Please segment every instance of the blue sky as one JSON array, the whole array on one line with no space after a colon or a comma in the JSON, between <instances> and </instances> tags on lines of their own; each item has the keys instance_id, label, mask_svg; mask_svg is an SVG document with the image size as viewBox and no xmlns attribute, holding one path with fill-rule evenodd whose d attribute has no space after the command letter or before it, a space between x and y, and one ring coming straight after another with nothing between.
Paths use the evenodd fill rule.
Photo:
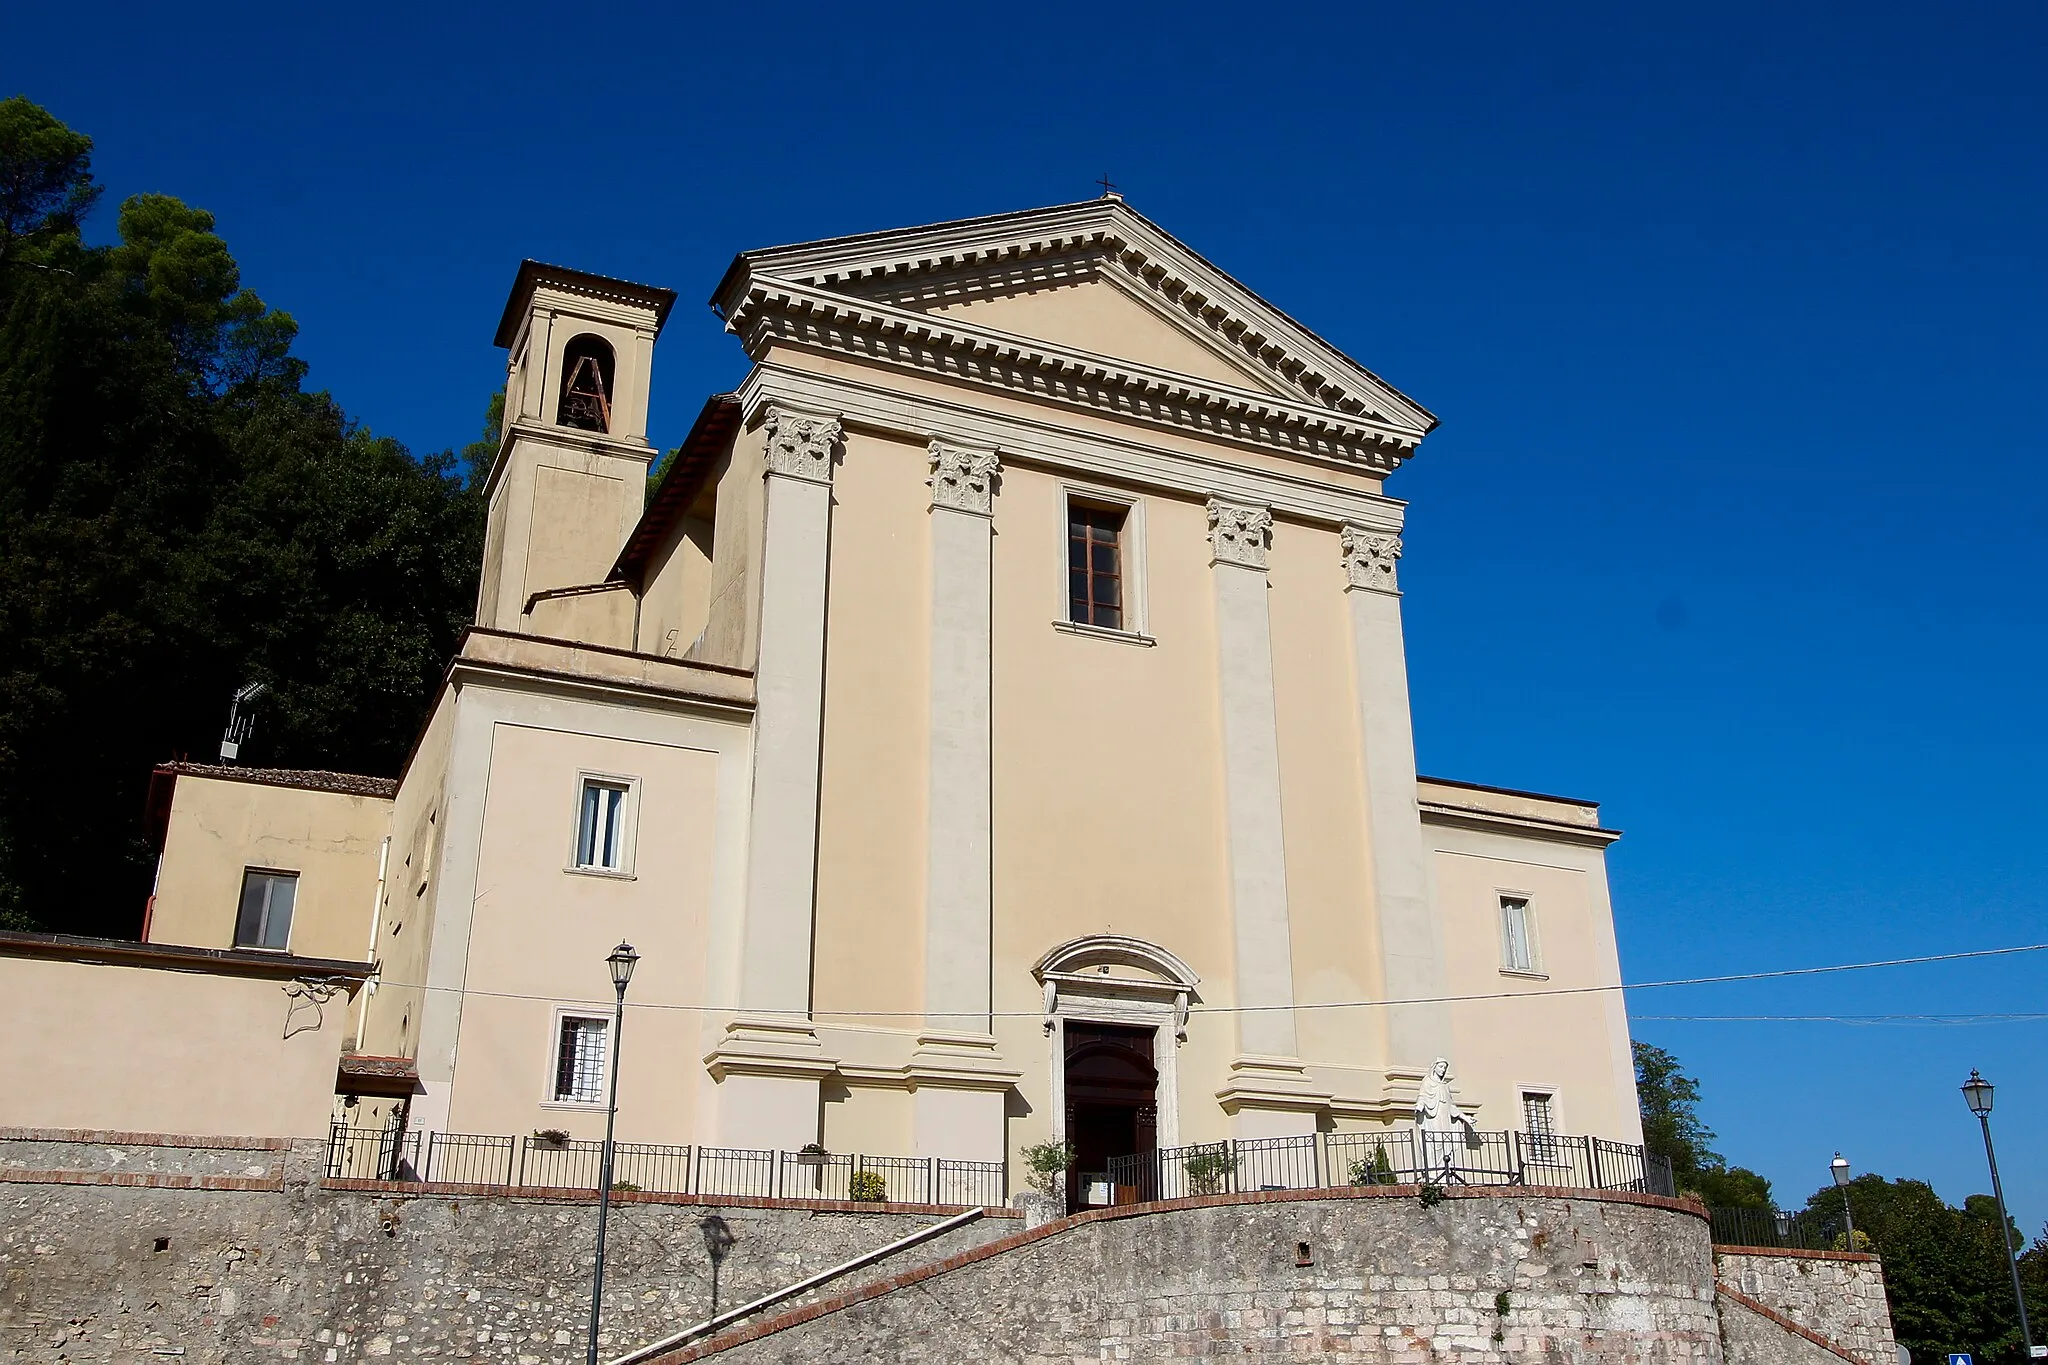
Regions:
<instances>
[{"instance_id":1,"label":"blue sky","mask_svg":"<svg viewBox=\"0 0 2048 1365\"><path fill-rule=\"evenodd\" d=\"M1091 197L1106 170L1145 213L1435 410L1444 424L1389 489L1412 503L1404 573L1419 762L1431 774L1596 797L1626 834L1610 857L1625 974L1643 980L1951 951L2048 940L2043 672L2048 672L2048 474L2043 471L2048 9L1992 5L1113 7L1096 8L499 6L467 16L410 7L97 8L85 45L74 13L44 6L9 15L0 79L94 136L111 196L158 189L214 211L253 288L298 317L313 379L369 425L425 451L469 440L503 363L489 341L517 260L530 256L675 287L683 295L658 353L654 436L673 445L704 394L736 382L744 361L701 304L737 249ZM2030 1235L2048 1219L2048 1023L1894 1026L1641 1020L1636 1035L1675 1050L1702 1081L1721 1149L1803 1200L1839 1146L1861 1170L1927 1177L1952 1201L1986 1187L1976 1129L1955 1091L1973 1064L1997 1081L2007 1189ZM2047 1010L2048 953L1960 965L1632 994L1640 1016L2019 1012Z\"/></svg>"}]
</instances>

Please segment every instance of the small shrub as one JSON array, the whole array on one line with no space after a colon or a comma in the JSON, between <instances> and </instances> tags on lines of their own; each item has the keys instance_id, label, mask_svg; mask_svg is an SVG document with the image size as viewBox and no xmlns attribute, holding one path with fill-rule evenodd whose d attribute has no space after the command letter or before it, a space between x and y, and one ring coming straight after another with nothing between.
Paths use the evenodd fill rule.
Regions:
<instances>
[{"instance_id":1,"label":"small shrub","mask_svg":"<svg viewBox=\"0 0 2048 1365\"><path fill-rule=\"evenodd\" d=\"M880 1172L861 1170L853 1173L850 1180L849 1191L851 1200L858 1202L885 1202L887 1195L885 1178Z\"/></svg>"},{"instance_id":2,"label":"small shrub","mask_svg":"<svg viewBox=\"0 0 2048 1365\"><path fill-rule=\"evenodd\" d=\"M642 1188L636 1183L624 1180L615 1180L610 1187L613 1192L641 1192Z\"/></svg>"},{"instance_id":3,"label":"small shrub","mask_svg":"<svg viewBox=\"0 0 2048 1365\"><path fill-rule=\"evenodd\" d=\"M1398 1182L1387 1153L1383 1145L1376 1145L1371 1157L1353 1162L1349 1168L1350 1183L1355 1186L1378 1185L1391 1185Z\"/></svg>"},{"instance_id":4,"label":"small shrub","mask_svg":"<svg viewBox=\"0 0 2048 1365\"><path fill-rule=\"evenodd\" d=\"M1218 1143L1216 1147L1200 1151L1186 1159L1184 1170L1191 1189L1196 1195L1212 1195L1220 1192L1228 1177L1237 1170L1238 1162L1236 1156L1224 1145Z\"/></svg>"},{"instance_id":5,"label":"small shrub","mask_svg":"<svg viewBox=\"0 0 2048 1365\"><path fill-rule=\"evenodd\" d=\"M561 1147L566 1145L571 1138L567 1130L555 1129L541 1129L533 1131L532 1140L541 1145L552 1147Z\"/></svg>"},{"instance_id":6,"label":"small shrub","mask_svg":"<svg viewBox=\"0 0 2048 1365\"><path fill-rule=\"evenodd\" d=\"M1435 1183L1426 1182L1420 1185L1419 1194L1419 1199L1424 1208L1432 1208L1443 1202L1446 1197L1443 1186Z\"/></svg>"},{"instance_id":7,"label":"small shrub","mask_svg":"<svg viewBox=\"0 0 2048 1365\"><path fill-rule=\"evenodd\" d=\"M1077 1154L1073 1143L1064 1141L1049 1141L1025 1147L1021 1154L1027 1167L1029 1183L1036 1191L1049 1197L1057 1197L1064 1193L1067 1172L1076 1159Z\"/></svg>"}]
</instances>

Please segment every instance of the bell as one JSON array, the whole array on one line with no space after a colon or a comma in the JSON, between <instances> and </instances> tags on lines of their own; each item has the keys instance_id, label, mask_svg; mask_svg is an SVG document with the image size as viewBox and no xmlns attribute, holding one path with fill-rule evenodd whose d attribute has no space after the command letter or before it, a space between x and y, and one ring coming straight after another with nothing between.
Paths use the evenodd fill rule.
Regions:
<instances>
[{"instance_id":1,"label":"bell","mask_svg":"<svg viewBox=\"0 0 2048 1365\"><path fill-rule=\"evenodd\" d=\"M578 358L562 393L559 422L562 426L608 433L610 410L602 372L595 357L585 355Z\"/></svg>"}]
</instances>

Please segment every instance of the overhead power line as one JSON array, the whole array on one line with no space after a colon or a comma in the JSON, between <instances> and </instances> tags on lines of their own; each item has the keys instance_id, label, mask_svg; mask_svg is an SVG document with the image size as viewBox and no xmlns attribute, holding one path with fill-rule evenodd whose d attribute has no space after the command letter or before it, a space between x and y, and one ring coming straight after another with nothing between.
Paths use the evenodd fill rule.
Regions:
<instances>
[{"instance_id":1,"label":"overhead power line","mask_svg":"<svg viewBox=\"0 0 2048 1365\"><path fill-rule=\"evenodd\" d=\"M1226 1015L1292 1010L1333 1010L1573 996L1771 980L1963 961L2048 951L2048 943L2031 944L1857 962L1603 985L1573 986L1387 999L1316 1002L1282 1005L1220 1006L1191 1005L1190 1014ZM744 1013L763 1017L826 1018L890 1018L923 1019L946 1011L842 1009L811 1011L747 1009L732 1006L627 1000L627 1008L708 1013ZM555 996L411 983L382 983L380 989L403 989L572 1005L593 1004L611 1008L611 1000L571 1001ZM1041 1018L1043 1010L990 1011L992 1018ZM2033 1019L2046 1015L1980 1016L1985 1019ZM1634 1016L1645 1019L1678 1019L1686 1016ZM1736 1016L1692 1016L1696 1018L1731 1019Z\"/></svg>"}]
</instances>

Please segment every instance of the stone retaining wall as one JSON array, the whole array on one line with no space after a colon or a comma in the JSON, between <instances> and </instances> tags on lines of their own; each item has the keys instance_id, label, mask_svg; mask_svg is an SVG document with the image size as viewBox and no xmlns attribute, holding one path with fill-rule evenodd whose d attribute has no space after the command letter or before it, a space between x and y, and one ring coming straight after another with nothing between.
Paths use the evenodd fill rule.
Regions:
<instances>
[{"instance_id":1,"label":"stone retaining wall","mask_svg":"<svg viewBox=\"0 0 2048 1365\"><path fill-rule=\"evenodd\" d=\"M1548 1190L1457 1190L1427 1206L1414 1189L1376 1188L1220 1196L1080 1215L888 1278L853 1293L774 1316L660 1358L663 1365L714 1357L735 1362L1143 1360L1217 1356L1272 1361L1361 1356L1388 1363L1548 1361L1723 1365L1708 1226L1695 1207L1649 1196L1584 1196Z\"/></svg>"},{"instance_id":2,"label":"stone retaining wall","mask_svg":"<svg viewBox=\"0 0 2048 1365\"><path fill-rule=\"evenodd\" d=\"M1787 1318L1870 1365L1895 1365L1896 1350L1881 1264L1876 1256L1844 1252L1718 1247L1714 1250L1719 1283Z\"/></svg>"},{"instance_id":3,"label":"stone retaining wall","mask_svg":"<svg viewBox=\"0 0 2048 1365\"><path fill-rule=\"evenodd\" d=\"M996 1213L667 1357L673 1363L716 1352L747 1360L1091 1360L1211 1355L1372 1355L1391 1365L1529 1361L1571 1365L1892 1365L1879 1269L1871 1258L1721 1249L1719 1298L1706 1224L1695 1207L1649 1197L1532 1189L1458 1190L1427 1206L1413 1188L1266 1192L1093 1212L1024 1233L1021 1219ZM251 1363L462 1360L507 1365L576 1365L581 1359L596 1208L589 1192L325 1181L322 1143L63 1130L0 1129L0 1361ZM701 1225L718 1218L735 1240L718 1273L719 1306L728 1309L940 1221L949 1209L623 1193L612 1210L604 1348L608 1358L690 1326L712 1310L712 1270Z\"/></svg>"},{"instance_id":4,"label":"stone retaining wall","mask_svg":"<svg viewBox=\"0 0 2048 1365\"><path fill-rule=\"evenodd\" d=\"M0 1361L236 1365L283 1360L314 1362L452 1360L528 1365L574 1365L582 1360L596 1214L590 1192L513 1194L360 1183L354 1188L323 1186L324 1148L317 1142L238 1152L242 1159L282 1158L276 1180L181 1169L136 1170L135 1143L103 1145L131 1155L117 1162L95 1143L56 1142L32 1149L88 1167L74 1170L0 1166ZM716 1200L626 1193L615 1200L610 1219L604 1344L612 1355L660 1338L709 1314L712 1272L700 1223L721 1217L735 1240L719 1271L719 1306L731 1308L959 1212L806 1201ZM974 1246L1022 1224L997 1214L903 1254L919 1261ZM176 1148L159 1147L158 1167L181 1167ZM182 1148L200 1166L224 1149ZM10 1138L11 1160L27 1162L25 1140Z\"/></svg>"}]
</instances>

